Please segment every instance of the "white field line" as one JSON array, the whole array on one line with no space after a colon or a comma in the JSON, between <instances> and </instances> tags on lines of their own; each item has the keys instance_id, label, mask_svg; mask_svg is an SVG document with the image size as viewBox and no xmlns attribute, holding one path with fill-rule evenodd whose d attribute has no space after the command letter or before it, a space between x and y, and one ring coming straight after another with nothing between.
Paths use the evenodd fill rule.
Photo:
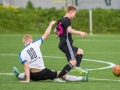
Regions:
<instances>
[{"instance_id":1,"label":"white field line","mask_svg":"<svg viewBox=\"0 0 120 90\"><path fill-rule=\"evenodd\" d=\"M0 56L18 56L18 54L0 54Z\"/></svg>"},{"instance_id":2,"label":"white field line","mask_svg":"<svg viewBox=\"0 0 120 90\"><path fill-rule=\"evenodd\" d=\"M117 80L105 79L93 78L89 78L87 79L93 80L104 81L116 81L120 82L120 80Z\"/></svg>"},{"instance_id":3,"label":"white field line","mask_svg":"<svg viewBox=\"0 0 120 90\"><path fill-rule=\"evenodd\" d=\"M94 60L86 59L82 59L86 61L96 62L108 64L110 66L100 68L88 69L89 70L98 70L110 68L114 67L116 65L114 63L102 61L100 60ZM44 56L42 57L54 58L58 58L65 59L65 57L60 57L48 56Z\"/></svg>"},{"instance_id":4,"label":"white field line","mask_svg":"<svg viewBox=\"0 0 120 90\"><path fill-rule=\"evenodd\" d=\"M106 79L94 78L87 78L90 80L103 81L113 81L120 82L120 80L116 80ZM0 73L0 75L8 75L6 76L11 75L15 75L12 73Z\"/></svg>"},{"instance_id":5,"label":"white field line","mask_svg":"<svg viewBox=\"0 0 120 90\"><path fill-rule=\"evenodd\" d=\"M96 39L77 39L74 41L79 41L92 42L120 42L120 40L108 40Z\"/></svg>"},{"instance_id":6,"label":"white field line","mask_svg":"<svg viewBox=\"0 0 120 90\"><path fill-rule=\"evenodd\" d=\"M0 75L15 75L12 73L0 73Z\"/></svg>"},{"instance_id":7,"label":"white field line","mask_svg":"<svg viewBox=\"0 0 120 90\"><path fill-rule=\"evenodd\" d=\"M109 66L100 68L90 69L88 70L99 70L104 69L111 68L116 65L110 62L107 62L99 60L93 60L87 59L83 59L83 60L95 62L104 63L109 64ZM94 78L90 78L88 79L93 80L106 81L120 81L120 80L116 80L106 79L100 79ZM65 57L60 57L48 56L44 56L42 57L51 58L56 58L65 59ZM0 54L2 57L2 55L5 56L19 56L16 54ZM0 73L0 75L15 75L12 73ZM75 70L70 70L73 71Z\"/></svg>"},{"instance_id":8,"label":"white field line","mask_svg":"<svg viewBox=\"0 0 120 90\"><path fill-rule=\"evenodd\" d=\"M108 64L108 66L99 68L87 69L90 70L99 70L111 68L115 66L115 64L110 62L107 62L99 60L92 60L88 59L84 59L82 60L93 62L103 63ZM65 59L65 57L52 56L44 56L42 57L48 58L52 58ZM0 55L11 56L17 56L17 54L0 54Z\"/></svg>"},{"instance_id":9,"label":"white field line","mask_svg":"<svg viewBox=\"0 0 120 90\"><path fill-rule=\"evenodd\" d=\"M84 53L95 54L116 54L114 55L119 54L120 56L120 53L118 52L86 52Z\"/></svg>"}]
</instances>

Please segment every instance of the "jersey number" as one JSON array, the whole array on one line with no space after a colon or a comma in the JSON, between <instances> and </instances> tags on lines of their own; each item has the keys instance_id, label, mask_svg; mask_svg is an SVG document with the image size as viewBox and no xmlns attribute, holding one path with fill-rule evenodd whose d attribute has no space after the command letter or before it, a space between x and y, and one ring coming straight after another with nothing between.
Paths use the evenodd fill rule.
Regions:
<instances>
[{"instance_id":1,"label":"jersey number","mask_svg":"<svg viewBox=\"0 0 120 90\"><path fill-rule=\"evenodd\" d=\"M31 59L37 58L36 52L35 52L33 48L29 48L31 49L27 50L27 53L30 55Z\"/></svg>"}]
</instances>

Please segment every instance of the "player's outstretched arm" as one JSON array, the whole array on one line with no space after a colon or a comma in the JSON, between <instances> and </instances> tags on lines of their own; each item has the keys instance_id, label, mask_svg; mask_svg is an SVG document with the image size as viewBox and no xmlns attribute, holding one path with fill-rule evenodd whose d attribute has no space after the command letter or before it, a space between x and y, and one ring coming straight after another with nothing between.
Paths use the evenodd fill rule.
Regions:
<instances>
[{"instance_id":1,"label":"player's outstretched arm","mask_svg":"<svg viewBox=\"0 0 120 90\"><path fill-rule=\"evenodd\" d=\"M24 67L26 79L25 81L20 81L23 82L30 82L30 70L27 62L26 62L22 65L24 65Z\"/></svg>"},{"instance_id":2,"label":"player's outstretched arm","mask_svg":"<svg viewBox=\"0 0 120 90\"><path fill-rule=\"evenodd\" d=\"M67 29L68 33L80 35L83 37L86 37L87 35L87 33L80 31L78 31L71 28L73 27L69 26Z\"/></svg>"},{"instance_id":3,"label":"player's outstretched arm","mask_svg":"<svg viewBox=\"0 0 120 90\"><path fill-rule=\"evenodd\" d=\"M57 21L52 20L49 25L42 37L43 40L45 40L49 35L51 31L52 27L56 22Z\"/></svg>"}]
</instances>

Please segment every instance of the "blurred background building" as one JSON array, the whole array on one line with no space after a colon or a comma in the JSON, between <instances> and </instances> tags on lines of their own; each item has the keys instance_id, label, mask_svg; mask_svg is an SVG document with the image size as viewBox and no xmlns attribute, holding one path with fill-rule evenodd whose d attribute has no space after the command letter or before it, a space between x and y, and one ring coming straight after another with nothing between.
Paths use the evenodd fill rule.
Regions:
<instances>
[{"instance_id":1,"label":"blurred background building","mask_svg":"<svg viewBox=\"0 0 120 90\"><path fill-rule=\"evenodd\" d=\"M78 9L89 9L90 7L95 8L100 8L109 9L111 8L116 9L120 9L120 0L30 0L33 4L34 6L34 7L49 8L55 7L55 8L59 9L66 6L68 4L72 4L78 6ZM21 7L25 8L27 5L27 3L29 0L0 0L0 4L3 4L5 6L11 5L19 7Z\"/></svg>"}]
</instances>

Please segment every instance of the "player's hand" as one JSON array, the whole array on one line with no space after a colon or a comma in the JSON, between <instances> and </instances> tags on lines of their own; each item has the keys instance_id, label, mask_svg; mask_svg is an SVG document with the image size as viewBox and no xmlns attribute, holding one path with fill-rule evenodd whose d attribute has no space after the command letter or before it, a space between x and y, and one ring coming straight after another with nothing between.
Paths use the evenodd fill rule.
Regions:
<instances>
[{"instance_id":1,"label":"player's hand","mask_svg":"<svg viewBox=\"0 0 120 90\"><path fill-rule=\"evenodd\" d=\"M54 33L56 34L56 38L58 38L59 37L58 30L54 29Z\"/></svg>"},{"instance_id":2,"label":"player's hand","mask_svg":"<svg viewBox=\"0 0 120 90\"><path fill-rule=\"evenodd\" d=\"M53 20L49 23L52 25L53 25L57 22Z\"/></svg>"},{"instance_id":3,"label":"player's hand","mask_svg":"<svg viewBox=\"0 0 120 90\"><path fill-rule=\"evenodd\" d=\"M87 35L88 34L84 32L80 32L80 34L82 37L86 37Z\"/></svg>"},{"instance_id":4,"label":"player's hand","mask_svg":"<svg viewBox=\"0 0 120 90\"><path fill-rule=\"evenodd\" d=\"M31 82L29 81L25 81L27 80L23 81L19 81L22 82Z\"/></svg>"},{"instance_id":5,"label":"player's hand","mask_svg":"<svg viewBox=\"0 0 120 90\"><path fill-rule=\"evenodd\" d=\"M56 38L59 38L59 35L56 35Z\"/></svg>"}]
</instances>

